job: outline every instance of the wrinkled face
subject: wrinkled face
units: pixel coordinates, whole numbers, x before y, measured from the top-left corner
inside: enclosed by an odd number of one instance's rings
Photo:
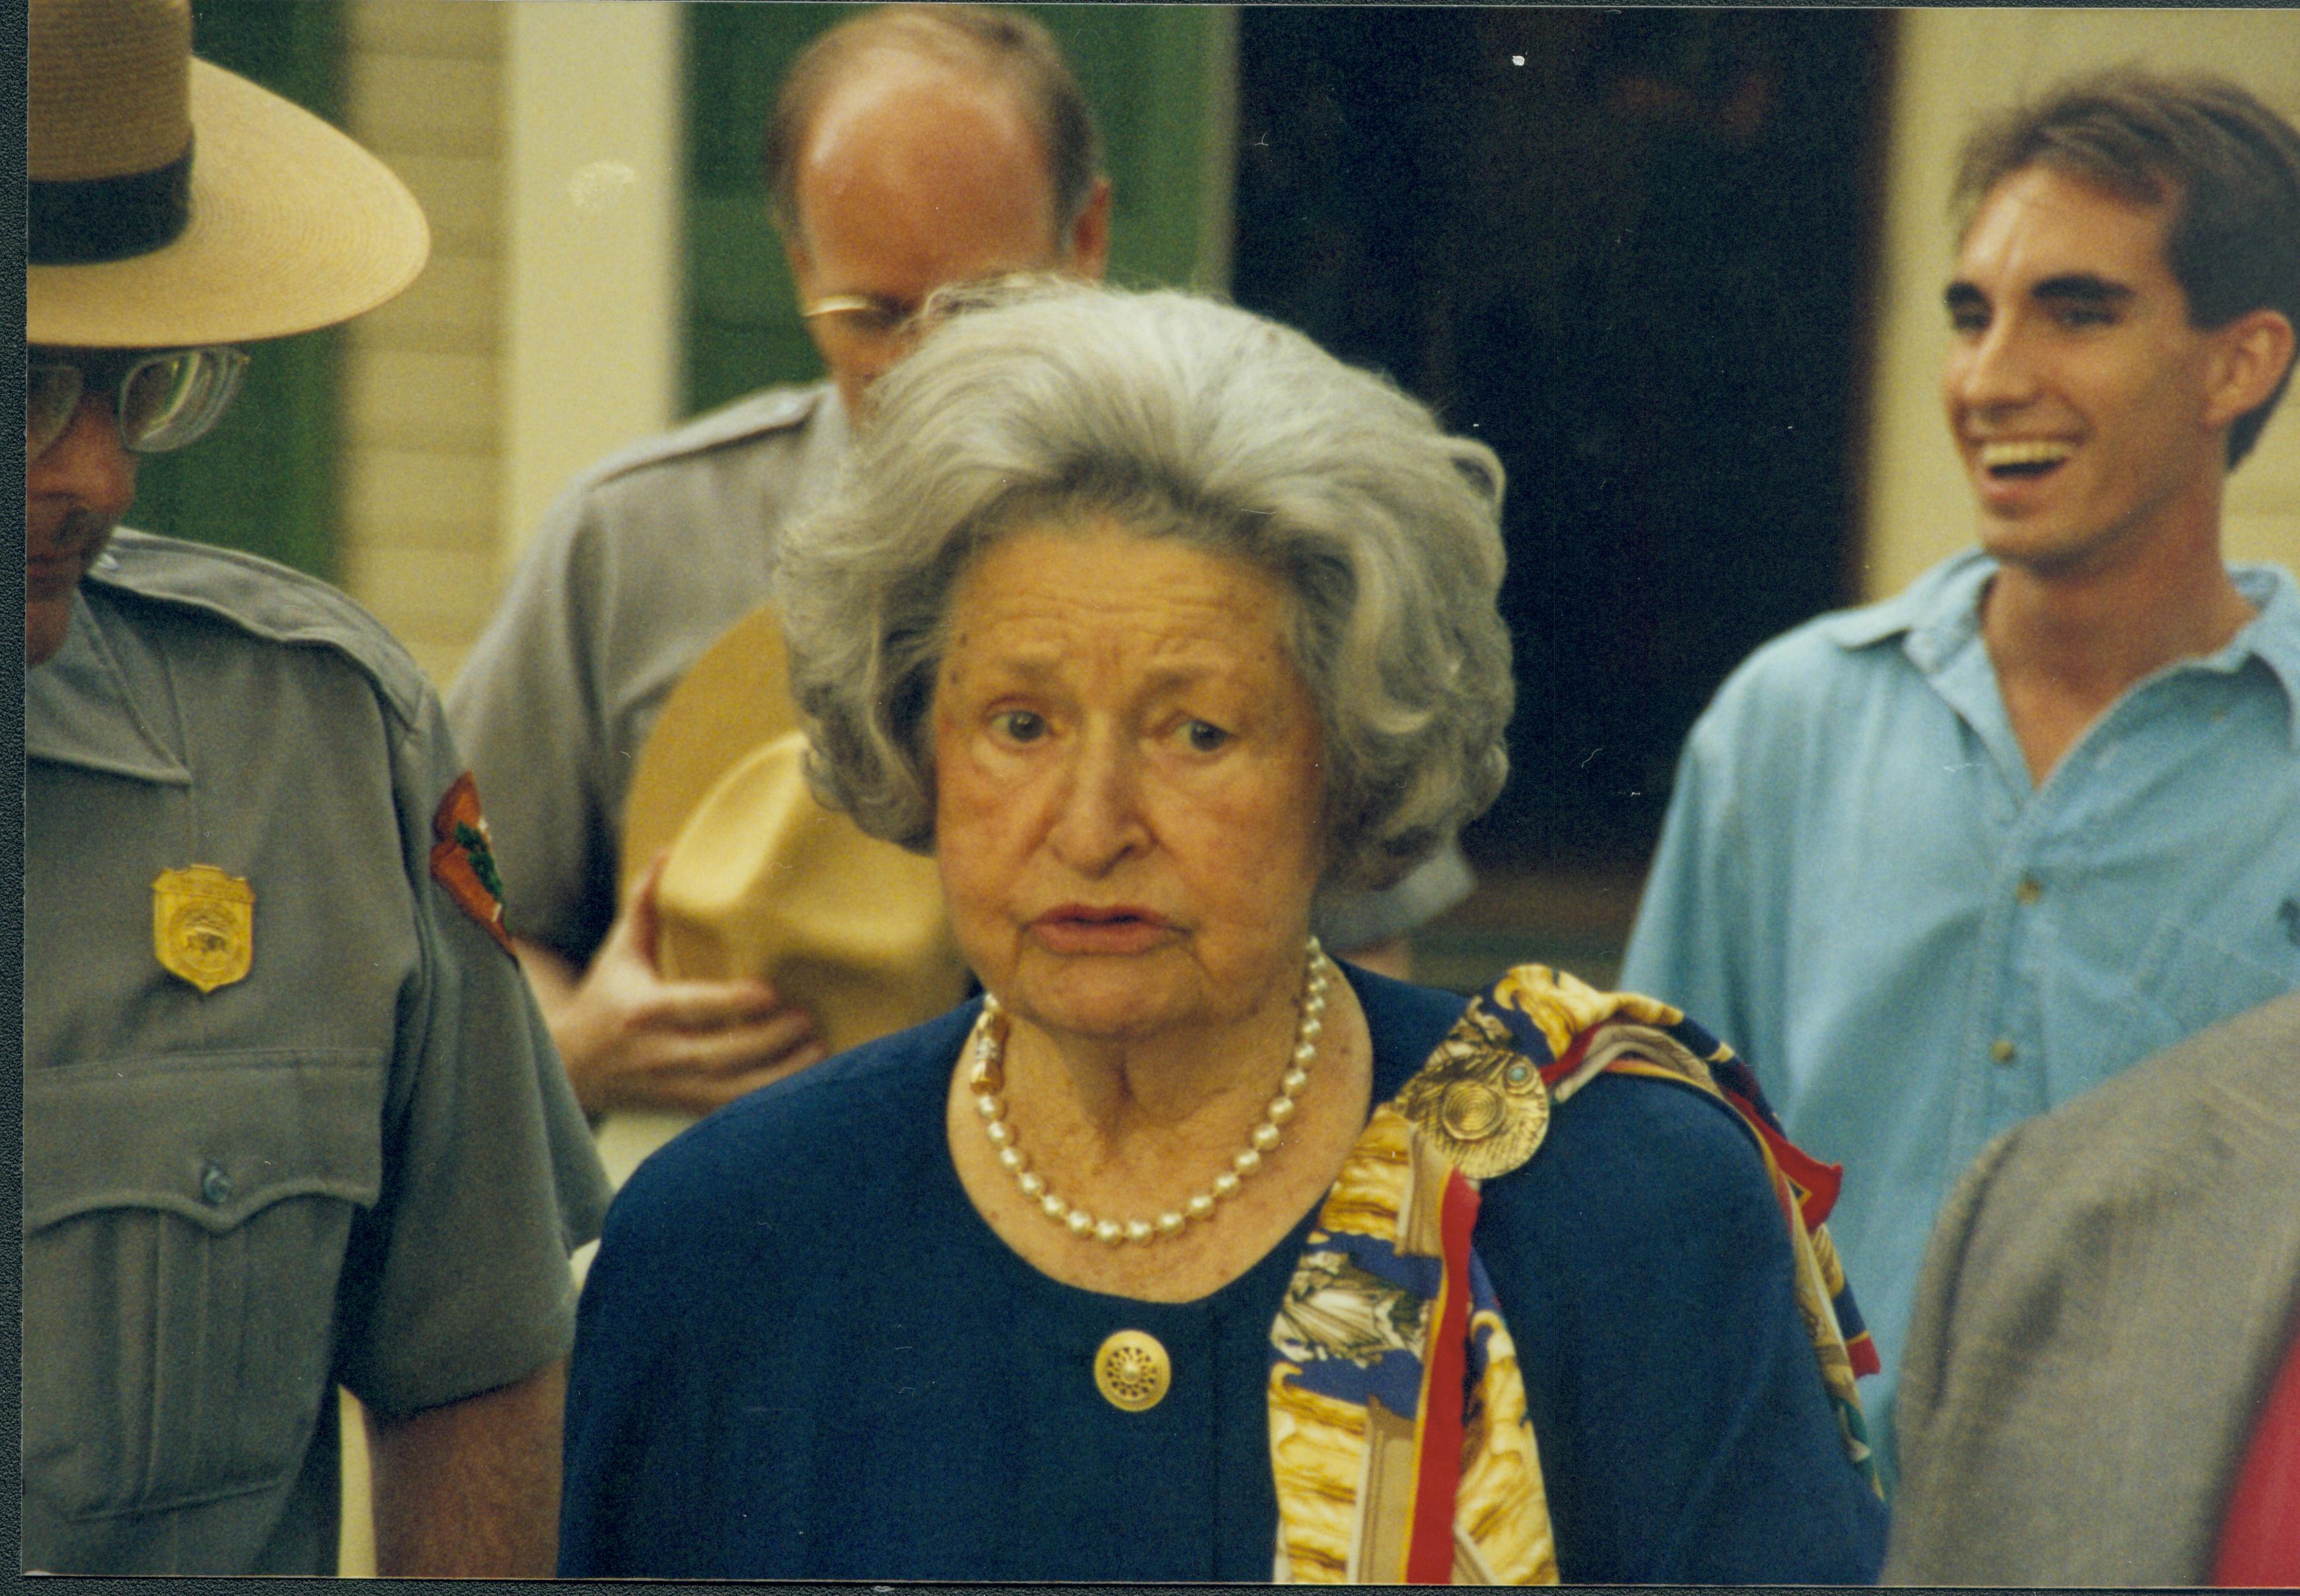
[[[36,457],[27,458],[25,475],[26,663],[35,667],[54,656],[66,640],[73,593],[135,498],[137,458],[123,446],[109,392],[85,395],[62,435]]]
[[[1315,705],[1285,648],[1293,602],[1279,579],[1244,563],[1101,522],[1017,531],[981,553],[954,592],[933,710],[938,857],[959,943],[983,982],[1019,1018],[1057,1034],[1110,1040],[1184,1034],[1289,1000],[1301,979],[1311,896],[1322,872],[1321,735]]]
[[[1979,503],[1981,542],[2002,560],[2046,571],[2080,571],[2111,562],[2135,544],[2216,521],[2227,420],[2213,403],[2224,337],[2189,326],[2186,296],[2163,258],[2168,210],[2129,203],[2046,167],[2028,167],[2002,180],[1988,195],[1962,241],[1946,302],[1955,337],[1942,378],[1947,420]]]
[[[856,305],[808,317],[807,326],[851,415],[862,416],[868,386],[908,349],[901,324],[938,287],[1021,270],[1061,270],[1098,278],[1103,264],[1106,201],[1099,200],[1065,233],[1055,217],[1046,157],[1033,129],[1005,90],[901,56],[862,66],[817,112],[794,177],[800,237],[788,241],[788,255],[803,306],[850,298]]]

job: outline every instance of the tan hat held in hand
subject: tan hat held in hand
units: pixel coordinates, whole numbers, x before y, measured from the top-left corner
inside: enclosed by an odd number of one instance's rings
[[[962,999],[970,978],[951,932],[935,861],[870,836],[814,798],[804,779],[805,739],[790,698],[779,612],[768,604],[738,622],[692,666],[666,702],[638,758],[626,804],[621,889],[626,897],[657,852],[669,852],[656,890],[657,941],[651,952],[669,978],[762,977],[815,1018],[819,1036],[838,1052],[933,1018]],[[693,1118],[661,1110],[610,1112],[598,1127],[599,1155],[616,1185]]]
[[[626,805],[621,887],[625,895],[658,852],[670,851],[656,895],[658,941],[653,952],[665,976],[698,978],[763,977],[815,1017],[821,1036],[839,1051],[935,1017],[963,997],[969,979],[949,928],[935,862],[862,834],[848,817],[821,805],[804,779],[805,742],[790,694],[779,611],[769,603],[738,621],[695,662],[667,700],[638,759]]]

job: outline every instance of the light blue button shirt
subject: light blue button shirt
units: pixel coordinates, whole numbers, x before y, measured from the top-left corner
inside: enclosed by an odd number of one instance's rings
[[[1729,678],[1690,735],[1621,983],[1678,1004],[1749,1056],[1793,1141],[1846,1170],[1831,1228],[1886,1367],[1862,1391],[1873,1421],[1886,1421],[1918,1270],[1936,1214],[1955,1178],[1993,1135],[2215,1022],[2300,985],[2300,583],[2272,565],[2230,569],[2257,616],[2222,650],[2165,668],[2126,691],[2038,786],[2032,785],[1979,630],[1979,602],[1996,563],[1971,551],[1943,562],[1890,601],[1822,618],[1766,644]]]

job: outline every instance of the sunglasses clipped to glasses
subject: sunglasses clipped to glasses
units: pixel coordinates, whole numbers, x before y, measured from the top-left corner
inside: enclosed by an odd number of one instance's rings
[[[246,356],[233,347],[217,345],[168,351],[73,351],[67,358],[37,348],[29,353],[26,367],[27,461],[38,458],[66,434],[83,398],[91,393],[112,395],[121,444],[132,453],[154,453],[181,448],[208,433],[229,408],[247,363]]]

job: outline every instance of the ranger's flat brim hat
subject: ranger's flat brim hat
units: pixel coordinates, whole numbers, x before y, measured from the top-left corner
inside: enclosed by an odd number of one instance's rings
[[[340,322],[389,300],[416,278],[429,251],[429,229],[414,197],[381,162],[319,118],[236,75],[192,58],[189,0],[30,0],[29,18],[27,343],[102,348],[166,347],[258,340]]]

